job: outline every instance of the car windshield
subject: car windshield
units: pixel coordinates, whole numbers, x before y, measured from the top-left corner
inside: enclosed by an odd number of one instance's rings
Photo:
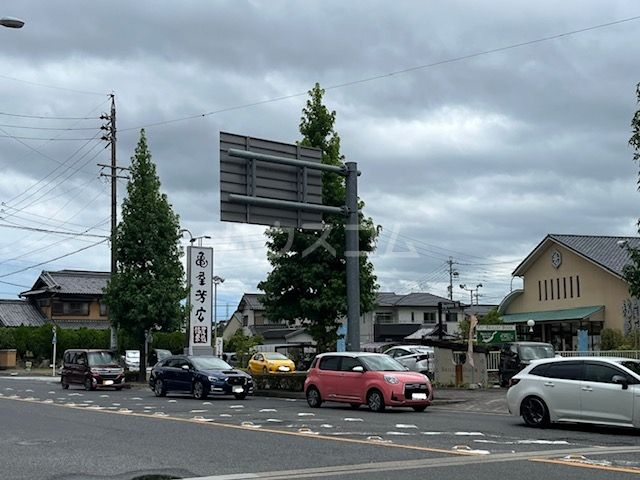
[[[196,357],[191,359],[192,362],[197,369],[204,370],[222,370],[233,369],[230,365],[221,359],[216,357]]]
[[[620,361],[619,363],[630,370],[639,375],[640,375],[640,361],[630,360],[626,361]]]
[[[384,355],[377,356],[363,356],[359,357],[369,371],[403,371],[407,370],[404,366],[394,359],[388,356]]]
[[[280,353],[265,353],[264,355],[266,359],[271,360],[289,360],[289,358],[284,355]]]
[[[112,352],[108,351],[102,352],[88,352],[88,364],[91,366],[95,366],[111,364],[117,363]]]
[[[553,358],[555,354],[553,347],[550,345],[520,345],[519,348],[519,355],[522,360],[532,360],[546,358]]]

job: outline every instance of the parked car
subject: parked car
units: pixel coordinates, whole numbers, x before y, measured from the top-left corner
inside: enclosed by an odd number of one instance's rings
[[[258,352],[253,355],[249,361],[248,366],[250,373],[255,374],[280,373],[289,373],[295,371],[295,366],[294,362],[282,353],[274,352]]]
[[[417,411],[424,411],[431,403],[433,396],[433,389],[428,377],[420,373],[411,371],[388,355],[368,352],[342,352],[338,353],[326,353],[316,356],[307,374],[304,389],[309,406],[313,408],[319,407],[325,401],[349,403],[354,409],[365,403],[372,411],[383,412],[386,406],[395,406],[410,407]]]
[[[127,369],[131,371],[139,371],[140,365],[140,350],[126,350],[124,357],[124,362]]]
[[[124,368],[118,363],[118,357],[110,350],[88,349],[69,349],[64,352],[63,357],[63,365],[61,371],[61,385],[63,389],[68,389],[70,384],[76,384],[83,385],[86,390],[94,390],[100,387],[110,387],[120,390],[125,386]]]
[[[390,356],[409,369],[423,374],[433,378],[434,366],[434,347],[418,345],[397,345],[383,352]]]
[[[147,366],[153,366],[160,361],[172,355],[172,351],[164,349],[152,348],[148,353],[148,357]]]
[[[522,417],[527,425],[535,427],[545,427],[551,422],[575,422],[640,428],[640,361],[623,358],[601,357],[559,357],[536,361],[511,378],[507,398],[508,407],[511,414]]]
[[[500,352],[498,374],[499,372],[499,382],[501,386],[506,387],[511,377],[531,363],[531,361],[546,358],[551,358],[555,356],[555,351],[553,346],[549,343],[535,342],[510,342],[502,345]]]
[[[221,358],[234,368],[238,366],[239,360],[237,356],[236,352],[223,352]]]
[[[158,397],[164,396],[169,392],[177,392],[190,393],[197,399],[204,399],[211,395],[232,395],[237,399],[242,400],[249,394],[253,394],[254,388],[252,377],[245,372],[233,369],[230,365],[219,358],[214,356],[198,356],[176,355],[163,359],[152,368],[149,380],[149,386]]]

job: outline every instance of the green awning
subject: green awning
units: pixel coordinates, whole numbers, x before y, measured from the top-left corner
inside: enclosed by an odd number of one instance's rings
[[[544,311],[530,312],[511,314],[504,315],[500,317],[504,323],[508,324],[521,323],[526,323],[530,318],[536,322],[562,321],[577,320],[582,320],[600,311],[604,310],[604,306],[588,306],[569,309]]]

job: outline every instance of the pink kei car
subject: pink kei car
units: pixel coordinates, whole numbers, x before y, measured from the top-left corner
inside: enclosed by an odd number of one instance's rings
[[[411,371],[388,355],[363,352],[320,353],[313,361],[308,371],[304,387],[308,404],[313,408],[319,407],[325,401],[348,403],[354,408],[366,403],[372,411],[381,412],[388,406],[410,407],[419,412],[424,411],[431,403],[433,396],[432,386],[427,376]]]

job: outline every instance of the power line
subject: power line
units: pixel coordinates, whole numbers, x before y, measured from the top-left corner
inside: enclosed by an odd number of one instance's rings
[[[47,233],[61,235],[67,235],[75,237],[80,236],[86,237],[101,238],[109,239],[111,237],[104,235],[91,234],[84,232],[79,232],[61,231],[30,227],[13,224],[5,225],[0,223],[0,227],[31,231],[43,233]]]
[[[99,95],[101,96],[105,94],[96,92],[79,90],[63,87],[56,86],[35,82],[25,80],[7,76],[3,75],[0,75],[0,78],[4,78],[4,79],[18,82],[41,87],[76,93],[90,95]]]
[[[28,140],[45,141],[49,142],[54,141],[79,141],[92,140],[96,137],[92,138],[51,138],[35,137],[17,136],[5,134],[6,135],[0,135],[0,138],[10,138],[18,140]]]
[[[0,112],[0,116],[5,116],[23,118],[39,119],[50,120],[63,120],[67,121],[76,120],[95,120],[95,117],[70,117],[48,116],[31,115],[17,114],[4,112]]]
[[[66,127],[62,128],[48,127],[42,127],[24,126],[12,124],[0,124],[0,127],[14,128],[21,129],[37,130],[56,131],[78,131],[95,130],[101,127],[82,127],[78,128]]]
[[[108,241],[108,239],[105,239],[82,248],[68,253],[49,260],[32,265],[6,274],[0,275],[0,278],[4,278],[19,273],[50,263],[75,254],[104,243]]]
[[[29,286],[18,284],[13,283],[0,280],[0,283],[5,284],[22,288],[30,288],[30,286]]]
[[[596,25],[517,43],[501,47],[479,51],[469,54],[425,64],[410,67],[403,69],[333,85],[322,87],[326,90],[333,90],[365,83],[381,79],[447,64],[453,63],[482,56],[545,42],[582,33],[638,20],[640,15],[626,18]],[[148,124],[140,126],[119,129],[120,132],[153,127],[227,112],[280,101],[308,95],[307,91],[301,92],[248,103],[207,112]]]

